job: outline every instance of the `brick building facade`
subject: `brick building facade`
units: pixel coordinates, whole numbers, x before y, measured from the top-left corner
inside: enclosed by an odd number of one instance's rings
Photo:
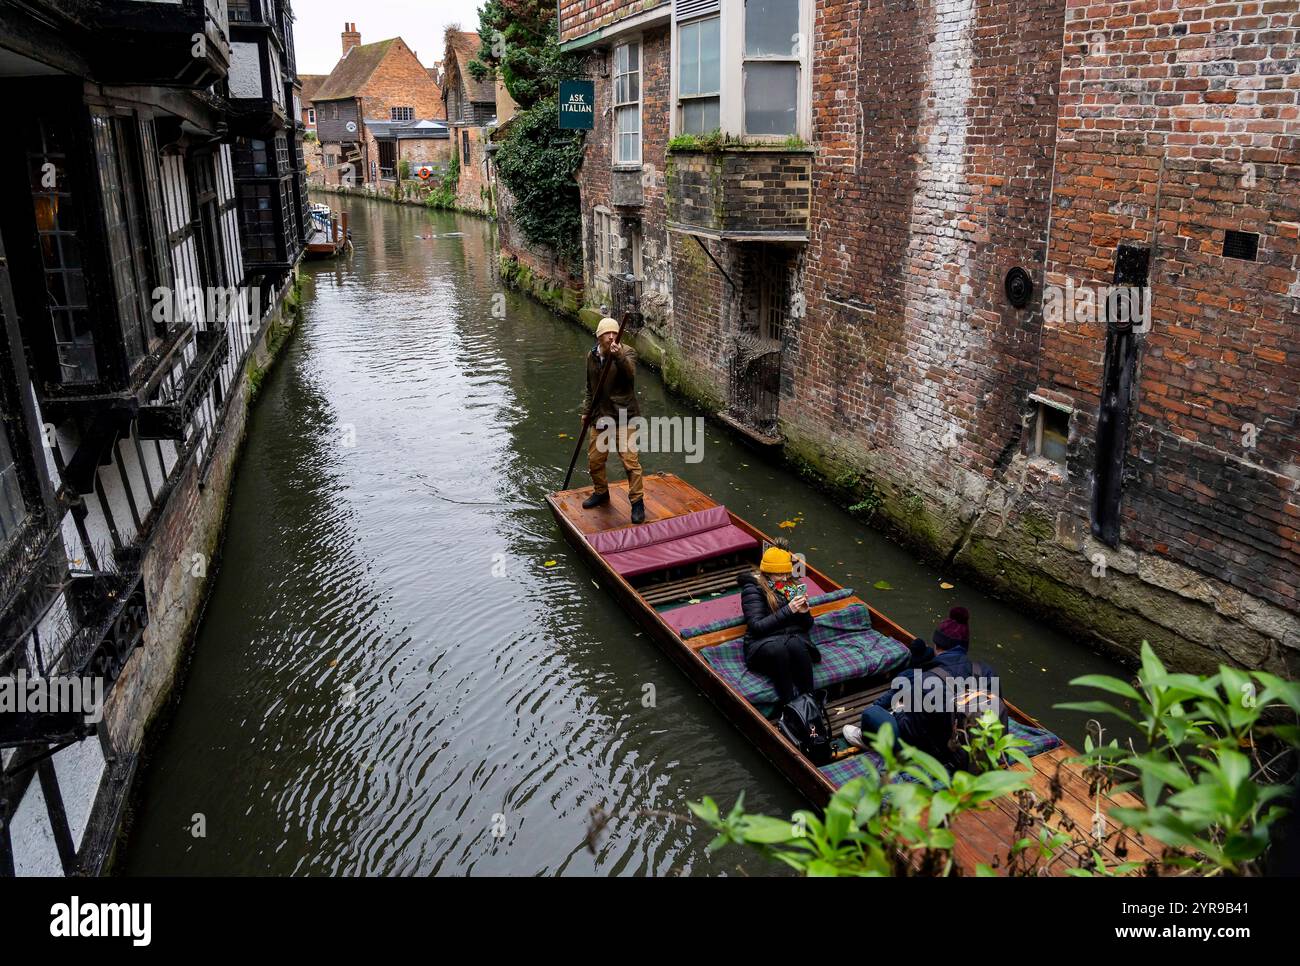
[[[355,23],[347,23],[341,35],[342,57],[313,95],[312,102],[324,160],[324,181],[330,184],[394,185],[398,171],[399,141],[391,127],[395,124],[415,125],[445,118],[442,93],[435,76],[400,37],[363,45]]]
[[[588,299],[593,308],[609,299],[609,270],[636,274],[647,324],[639,336],[668,379],[751,436],[818,470],[887,528],[1082,636],[1131,655],[1144,638],[1180,667],[1201,669],[1222,661],[1294,672],[1300,652],[1300,503],[1299,380],[1300,12],[1292,2],[941,0],[923,4],[805,0],[776,17],[765,3],[750,22],[744,0],[676,0],[666,3],[561,0],[560,38],[566,49],[585,52],[598,104],[581,171]],[[640,111],[639,162],[619,162],[617,142],[633,128],[633,106]],[[640,96],[628,99],[626,43],[637,45]],[[1129,308],[1151,307],[1130,326]]]
[[[475,79],[468,66],[477,56],[480,46],[479,34],[450,28],[445,33],[442,94],[452,147],[459,161],[459,175],[456,204],[461,209],[482,214],[494,214],[495,208],[489,147],[491,130],[497,122],[497,86],[494,78]]]

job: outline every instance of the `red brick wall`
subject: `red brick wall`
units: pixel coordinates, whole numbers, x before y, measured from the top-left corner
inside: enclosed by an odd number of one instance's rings
[[[962,467],[990,477],[1020,430],[1019,403],[1033,377],[1037,322],[1033,311],[1012,309],[1003,292],[1003,277],[1016,264],[1040,278],[1048,217],[1063,0],[945,0],[931,5],[833,0],[818,5],[814,53],[814,142],[819,154],[814,169],[812,228],[804,285],[808,309],[795,346],[793,395],[782,403],[783,415],[888,450],[901,475],[946,482]]]
[[[484,167],[486,142],[484,127],[451,127],[452,143],[451,148],[461,158],[456,202],[463,208],[486,214],[491,206],[487,196],[489,186]],[[469,162],[465,162],[462,150],[462,133],[467,131],[469,139]]]
[[[366,84],[361,97],[364,119],[389,120],[392,107],[413,107],[417,119],[443,119],[445,113],[441,90],[405,43],[399,38],[394,40],[383,60]]]
[[[559,4],[561,41],[566,41],[582,36],[598,28],[613,22],[662,5],[665,0],[560,0]]]
[[[1078,285],[1111,282],[1116,245],[1156,246],[1150,272],[1152,324],[1141,345],[1129,464],[1138,476],[1124,489],[1124,542],[1195,568],[1294,611],[1300,601],[1300,514],[1297,413],[1300,402],[1300,288],[1297,284],[1300,213],[1300,6],[1283,0],[1231,4],[1131,2],[1068,2],[1049,272],[1053,281]],[[1098,402],[1104,327],[1064,324],[1045,327],[1039,382],[1070,397],[1079,409],[1080,470],[1088,468]],[[1258,262],[1239,261],[1222,256],[1225,229],[1259,233]],[[1086,479],[1078,478],[1072,494],[1082,506]]]

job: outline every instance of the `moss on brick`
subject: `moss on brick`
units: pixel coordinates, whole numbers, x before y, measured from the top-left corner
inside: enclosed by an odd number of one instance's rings
[[[578,318],[581,297],[578,291],[539,274],[531,267],[511,256],[503,254],[499,257],[499,273],[504,285],[522,292],[552,311],[569,318]]]

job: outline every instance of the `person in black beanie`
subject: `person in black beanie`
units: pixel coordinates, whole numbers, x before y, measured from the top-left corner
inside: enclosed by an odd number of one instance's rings
[[[886,723],[892,725],[896,746],[900,740],[942,759],[947,759],[947,744],[951,731],[952,715],[946,711],[923,711],[919,706],[926,678],[937,665],[954,677],[966,677],[972,675],[972,665],[968,656],[969,636],[969,611],[963,606],[952,607],[947,619],[941,622],[932,635],[933,653],[919,637],[912,642],[909,672],[895,677],[888,692],[863,711],[860,726],[845,725],[842,736],[851,745],[864,749],[869,747],[868,737]],[[911,708],[904,706],[909,695],[918,706]]]

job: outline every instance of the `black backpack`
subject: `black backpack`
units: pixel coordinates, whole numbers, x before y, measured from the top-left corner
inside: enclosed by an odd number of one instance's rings
[[[832,759],[832,738],[830,725],[825,709],[826,691],[819,690],[812,693],[799,694],[783,707],[778,715],[776,723],[779,731],[817,766],[828,764]]]
[[[958,699],[961,704],[948,712],[950,723],[946,744],[941,755],[949,766],[958,770],[969,771],[972,765],[970,754],[963,746],[970,744],[971,730],[980,720],[988,709],[993,711],[1005,730],[1010,726],[1006,707],[999,694],[987,689],[963,690]],[[989,679],[994,676],[992,670],[978,662],[972,662],[969,677]],[[927,669],[947,681],[959,677],[940,664]]]

